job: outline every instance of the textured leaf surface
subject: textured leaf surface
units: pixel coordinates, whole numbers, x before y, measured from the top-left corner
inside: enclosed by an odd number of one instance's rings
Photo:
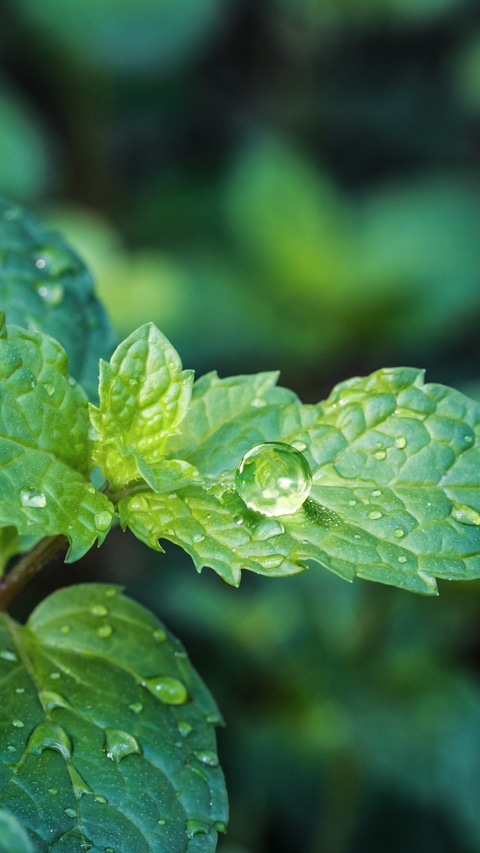
[[[224,831],[227,811],[224,783],[216,753],[214,725],[220,721],[216,705],[188,661],[182,646],[172,637],[151,613],[122,595],[118,587],[90,583],[55,592],[36,609],[24,628],[5,616],[0,617],[0,705],[3,710],[0,737],[0,803],[17,817],[27,830],[36,853],[72,853],[87,849],[92,853],[166,853],[202,853],[215,850],[217,832]]]
[[[0,853],[33,853],[33,848],[24,829],[15,816],[3,809],[0,809]]]
[[[0,526],[7,529],[1,543],[7,556],[20,548],[14,541],[12,527],[30,542],[43,536],[61,534],[67,536],[71,544],[68,560],[77,559],[98,539],[103,540],[112,520],[113,508],[106,496],[95,491],[89,480],[88,404],[84,391],[67,374],[67,357],[61,346],[49,336],[15,327],[2,326],[0,335]]]
[[[158,538],[171,539],[186,548],[199,568],[210,565],[228,581],[238,584],[242,567],[268,575],[290,574],[303,568],[305,560],[313,559],[349,580],[358,576],[428,594],[436,593],[435,578],[466,579],[480,577],[480,405],[448,387],[423,383],[422,371],[403,368],[379,371],[366,378],[353,379],[337,386],[324,404],[302,405],[292,393],[274,387],[275,375],[220,380],[213,374],[195,384],[191,407],[178,435],[169,442],[166,452],[189,460],[203,477],[203,485],[188,486],[171,495],[143,492],[124,498],[119,507],[123,525],[131,527],[138,537],[154,547]],[[298,512],[273,519],[248,509],[235,491],[235,470],[245,452],[262,441],[285,441],[303,452],[312,469],[313,481],[310,497]]]
[[[99,407],[90,406],[90,416],[97,433],[93,456],[112,486],[121,486],[141,477],[153,488],[160,488],[155,469],[164,455],[163,451],[168,437],[177,431],[179,424],[186,412],[190,398],[193,379],[192,371],[183,371],[180,359],[176,351],[154,324],[144,324],[118,346],[109,363],[102,361],[100,366]],[[178,472],[181,478],[189,478],[184,469]],[[158,471],[160,482],[165,475]]]
[[[98,363],[100,357],[109,357],[113,347],[113,337],[105,311],[95,295],[93,279],[82,262],[58,234],[49,230],[24,209],[5,200],[0,200],[0,307],[6,314],[8,323],[46,332],[60,342],[68,354],[70,374],[84,387],[90,399],[97,399]]]

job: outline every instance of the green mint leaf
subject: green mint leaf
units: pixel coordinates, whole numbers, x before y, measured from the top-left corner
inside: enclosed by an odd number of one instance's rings
[[[0,809],[0,853],[34,853],[32,845],[24,829],[15,816],[3,809]]]
[[[96,540],[103,541],[113,517],[113,507],[106,496],[97,492],[89,481],[90,455],[88,404],[84,390],[67,374],[67,357],[59,343],[46,335],[14,327],[7,330],[4,324],[0,330],[0,526],[10,531],[4,535],[6,550],[2,558],[20,550],[26,536],[30,542],[47,535],[63,534],[70,540],[70,549],[66,559],[71,561],[81,556]],[[12,537],[12,526],[20,537],[16,545]]]
[[[189,404],[193,379],[192,371],[184,371],[177,352],[154,324],[150,323],[139,328],[118,346],[109,363],[100,362],[99,408],[90,405],[90,417],[97,434],[94,443],[93,458],[113,487],[121,487],[140,478],[153,488],[164,488],[164,474],[158,468],[164,456],[167,439],[176,432]]]
[[[93,279],[85,266],[61,236],[47,228],[33,215],[22,208],[5,200],[0,200],[0,308],[5,312],[9,323],[45,332],[60,342],[68,354],[70,374],[81,384],[90,399],[97,400],[98,362],[100,357],[109,357],[115,343],[107,316],[94,291]]]
[[[442,385],[424,384],[422,371],[403,368],[378,371],[370,376],[341,383],[322,405],[301,405],[292,394],[268,385],[254,391],[258,376],[220,380],[212,375],[194,386],[192,405],[178,435],[170,441],[167,450],[191,462],[203,478],[203,484],[187,486],[169,497],[144,490],[123,498],[118,505],[122,523],[153,548],[161,537],[180,544],[192,557],[198,570],[210,565],[229,582],[238,584],[242,568],[270,575],[290,574],[305,567],[305,560],[314,560],[347,579],[358,576],[426,594],[436,593],[435,578],[468,579],[480,576],[480,404]],[[248,508],[235,489],[235,472],[244,454],[259,443],[281,441],[302,452],[312,471],[311,494],[298,511],[272,518]],[[198,439],[195,447],[195,425],[198,421]]]
[[[218,833],[225,830],[227,807],[223,776],[218,764],[214,727],[221,719],[213,699],[190,664],[182,646],[149,611],[122,595],[118,587],[99,584],[87,584],[59,590],[40,604],[23,627],[5,615],[0,615],[0,704],[4,711],[4,726],[0,740],[0,789],[3,807],[18,817],[38,851],[85,849],[123,853],[214,853]]]

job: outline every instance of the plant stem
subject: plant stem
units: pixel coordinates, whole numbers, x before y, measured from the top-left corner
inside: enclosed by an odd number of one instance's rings
[[[6,612],[11,603],[35,575],[59,552],[67,546],[68,542],[67,538],[61,535],[42,538],[29,552],[25,554],[7,574],[0,579],[0,612]]]

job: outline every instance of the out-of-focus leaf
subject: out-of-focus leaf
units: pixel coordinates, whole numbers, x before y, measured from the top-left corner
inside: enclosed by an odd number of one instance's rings
[[[62,589],[41,603],[22,627],[5,615],[0,616],[0,689],[3,731],[0,740],[0,786],[3,806],[20,819],[34,845],[35,853],[84,850],[121,853],[206,853],[215,849],[217,832],[225,831],[227,808],[224,784],[216,753],[214,726],[221,721],[216,705],[190,664],[183,649],[150,612],[121,594],[117,587],[95,584]]]
[[[0,809],[0,853],[34,853],[32,845],[24,829],[16,817],[4,809]]]
[[[82,62],[124,73],[140,73],[154,69],[169,69],[181,62],[189,61],[202,50],[205,41],[209,40],[221,20],[222,4],[217,0],[183,0],[181,5],[175,0],[103,0],[83,0],[82,4],[71,0],[45,0],[40,4],[32,0],[17,0],[16,6],[35,31],[49,36],[66,52],[71,52]]]
[[[45,133],[38,119],[17,92],[0,84],[0,194],[21,200],[30,200],[42,194],[49,185],[53,169]]]
[[[37,329],[50,335],[60,342],[68,354],[70,374],[82,385],[91,399],[96,399],[98,380],[98,361],[100,357],[109,357],[114,345],[113,336],[105,311],[95,294],[92,277],[84,265],[59,234],[49,230],[34,216],[15,204],[1,199],[0,204],[0,305],[8,321],[30,330]]]

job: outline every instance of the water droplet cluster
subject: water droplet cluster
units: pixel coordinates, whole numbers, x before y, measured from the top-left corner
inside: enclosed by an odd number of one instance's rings
[[[312,480],[310,468],[303,454],[290,445],[280,442],[267,442],[255,446],[243,456],[236,473],[236,489],[241,498],[250,509],[272,517],[295,513],[301,508],[310,493]]]

